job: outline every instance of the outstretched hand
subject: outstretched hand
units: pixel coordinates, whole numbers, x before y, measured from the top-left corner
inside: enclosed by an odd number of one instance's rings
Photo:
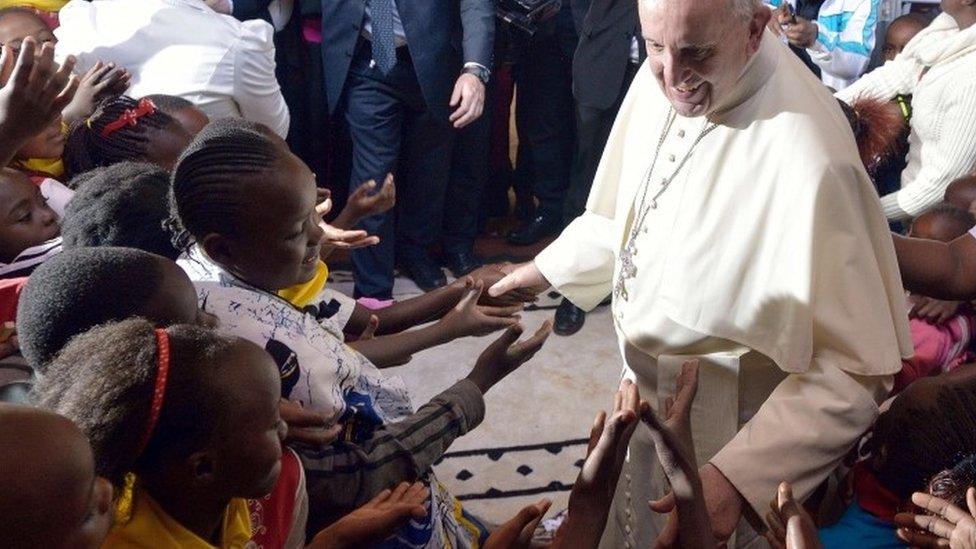
[[[411,483],[402,482],[393,490],[385,489],[371,500],[319,533],[308,547],[318,549],[338,549],[368,547],[383,540],[391,535],[411,518],[421,518],[427,516],[427,502],[429,491],[421,482]]]
[[[492,297],[498,297],[519,289],[526,290],[535,296],[552,286],[538,268],[533,260],[522,264],[504,264],[497,266],[506,276],[490,287],[488,293]]]
[[[396,203],[396,188],[393,175],[388,173],[382,185],[377,191],[377,184],[375,180],[370,180],[356,188],[349,197],[341,215],[345,221],[351,226],[359,222],[362,218],[383,213],[393,208]]]
[[[646,401],[641,400],[637,387],[632,381],[624,379],[614,397],[614,405],[609,418],[605,412],[599,411],[591,428],[585,461],[570,494],[567,518],[556,534],[552,548],[596,548],[605,528],[609,511],[631,437],[639,422],[639,417],[650,408]]]
[[[522,309],[521,304],[504,307],[483,306],[477,305],[485,287],[482,281],[474,282],[470,277],[462,279],[465,289],[465,293],[455,307],[442,317],[439,323],[443,324],[452,335],[452,339],[470,336],[483,336],[518,324],[520,318],[518,314]]]
[[[467,379],[475,383],[484,394],[495,384],[528,361],[540,350],[551,332],[551,322],[547,320],[531,337],[523,341],[518,341],[523,329],[519,324],[510,327],[495,341],[482,352]]]
[[[895,516],[895,522],[900,526],[896,534],[903,541],[917,547],[948,547],[952,549],[976,549],[976,488],[969,487],[966,496],[968,512],[947,501],[932,495],[915,492],[912,497],[913,503],[930,514],[920,515],[909,513],[900,513]]]
[[[281,399],[279,406],[279,413],[281,418],[288,426],[288,432],[284,442],[288,444],[297,444],[316,449],[321,449],[330,445],[338,438],[342,430],[342,424],[328,425],[328,418],[321,414],[304,408],[299,404],[286,399]]]
[[[534,532],[539,523],[545,515],[551,505],[551,500],[543,499],[538,502],[525,507],[514,517],[496,528],[490,535],[483,546],[484,549],[530,549]]]
[[[131,75],[126,69],[116,66],[112,63],[105,63],[98,61],[80,78],[79,87],[74,97],[62,112],[65,122],[69,124],[74,121],[80,120],[90,116],[101,101],[122,95],[129,87]]]
[[[537,294],[527,289],[516,289],[495,297],[486,292],[482,293],[478,303],[482,305],[503,307],[517,304],[534,302],[538,299]],[[482,266],[466,275],[477,282],[483,282],[485,287],[489,289],[505,278],[508,273],[506,269],[512,268],[512,263],[496,263]],[[454,283],[461,283],[460,279]]]
[[[319,226],[324,232],[323,242],[321,247],[320,256],[323,260],[335,249],[351,250],[375,245],[379,243],[379,237],[369,235],[363,230],[347,230],[336,227],[326,222],[323,218],[332,210],[332,201],[330,196],[316,206],[316,212],[319,218]]]
[[[74,96],[80,82],[72,73],[76,59],[70,55],[60,67],[54,60],[54,46],[50,43],[43,44],[38,51],[34,37],[26,37],[22,43],[19,55],[15,55],[9,46],[3,46],[0,55],[0,130],[0,139],[7,148],[5,165],[23,142],[45,129],[58,117]]]
[[[692,406],[698,387],[698,360],[684,362],[676,383],[675,395],[666,398],[663,422],[648,408],[642,415],[645,424],[649,427],[657,455],[671,487],[671,492],[660,500],[650,503],[651,510],[660,513],[671,513],[668,523],[658,538],[658,546],[711,547],[715,545],[694,450],[690,417]]]
[[[774,549],[819,549],[821,546],[813,520],[803,507],[794,499],[790,483],[782,482],[778,488],[777,495],[770,503],[771,511],[765,516],[769,528],[765,536]]]

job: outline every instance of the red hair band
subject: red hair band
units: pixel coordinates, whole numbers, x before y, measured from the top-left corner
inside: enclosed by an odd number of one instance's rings
[[[100,133],[100,138],[107,138],[113,133],[127,126],[133,127],[137,125],[139,118],[156,113],[157,108],[153,102],[147,98],[140,99],[136,108],[132,109],[127,109],[114,121],[106,125]]]
[[[155,333],[158,350],[158,364],[149,417],[142,438],[139,443],[137,455],[142,453],[149,441],[160,417],[165,395],[170,363],[170,343],[168,334],[164,329],[156,328]]]

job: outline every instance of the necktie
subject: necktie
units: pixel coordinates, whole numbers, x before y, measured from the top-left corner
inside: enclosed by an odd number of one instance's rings
[[[373,59],[380,70],[384,75],[389,74],[396,62],[394,27],[394,0],[369,0],[371,9],[370,13],[372,26],[372,53]]]

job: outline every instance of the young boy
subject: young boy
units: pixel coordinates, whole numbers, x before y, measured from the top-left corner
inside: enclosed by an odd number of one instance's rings
[[[9,169],[0,169],[0,278],[8,278],[26,276],[41,263],[61,250],[59,219],[58,213],[54,211],[43,194],[41,187],[33,184],[25,174]]]

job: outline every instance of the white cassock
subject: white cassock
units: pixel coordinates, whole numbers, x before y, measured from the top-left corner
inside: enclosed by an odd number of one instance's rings
[[[650,177],[649,198],[690,152],[689,159],[649,212],[636,238],[635,276],[625,281],[626,298],[614,295],[613,314],[626,376],[636,380],[643,396],[656,406],[672,391],[674,377],[684,357],[702,359],[700,390],[692,413],[700,464],[710,461],[728,478],[761,517],[780,481],[791,481],[799,498],[806,498],[848,452],[853,442],[872,424],[902,360],[912,354],[902,287],[890,234],[876,193],[862,166],[849,125],[831,94],[769,31],[733,90],[710,118],[678,118],[661,141],[670,106],[646,64],[640,70],[620,110],[598,170],[585,212],[536,258],[537,267],[562,294],[582,309],[591,309],[612,292],[621,268],[620,256],[635,219],[647,171],[661,139],[660,154]],[[637,429],[621,479],[601,547],[649,547],[666,517],[652,517],[646,501],[662,496],[665,486],[647,429]],[[708,123],[719,125],[692,146]],[[740,528],[739,546],[751,542]]]

